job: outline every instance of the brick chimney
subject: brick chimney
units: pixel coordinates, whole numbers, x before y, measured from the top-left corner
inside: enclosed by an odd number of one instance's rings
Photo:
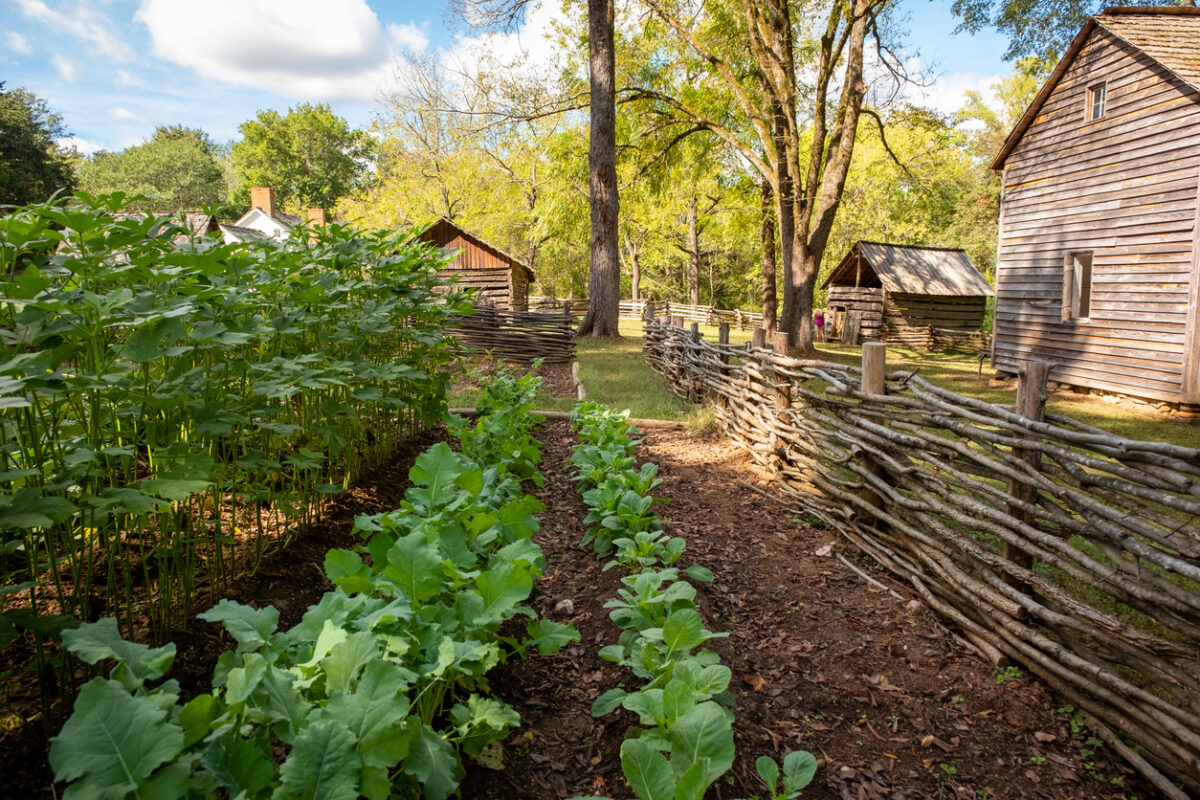
[[[327,224],[326,210],[322,208],[310,208],[307,212],[308,221],[310,226],[323,226]]]
[[[251,197],[251,207],[260,209],[269,216],[273,217],[275,213],[274,198],[274,189],[266,187],[255,187],[250,189]]]

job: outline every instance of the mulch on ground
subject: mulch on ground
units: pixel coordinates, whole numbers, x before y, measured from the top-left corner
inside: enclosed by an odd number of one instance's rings
[[[725,441],[696,438],[683,431],[654,431],[646,434],[639,457],[658,463],[664,483],[654,494],[670,502],[657,507],[667,533],[688,540],[685,557],[713,569],[715,582],[699,586],[699,605],[710,629],[732,634],[713,647],[734,673],[736,762],[728,778],[709,791],[716,799],[765,796],[754,770],[756,757],[807,748],[822,764],[804,798],[1119,798],[1157,795],[1120,762],[1074,733],[1053,694],[1034,679],[998,671],[962,648],[922,603],[901,603],[818,551],[842,548],[831,533],[798,524],[783,506],[737,483],[753,477],[747,460]],[[570,479],[568,458],[574,440],[563,422],[543,426],[545,485],[536,492],[548,507],[538,539],[548,561],[534,605],[541,614],[578,626],[583,640],[554,656],[508,665],[492,674],[492,687],[521,713],[525,724],[506,742],[507,766],[502,772],[473,765],[463,790],[465,798],[564,798],[582,795],[632,796],[620,771],[619,744],[637,726],[635,716],[622,710],[596,720],[588,713],[595,698],[612,687],[638,681],[627,670],[598,658],[599,648],[616,642],[618,632],[603,605],[617,594],[619,570],[602,571],[601,559],[579,545],[585,512]]]
[[[765,795],[754,773],[755,758],[805,748],[820,758],[821,768],[804,798],[1103,798],[1152,797],[1156,794],[1101,748],[1094,753],[1072,729],[1051,692],[1030,678],[1002,675],[958,645],[927,608],[897,601],[817,550],[841,547],[832,534],[798,524],[784,507],[737,482],[754,478],[744,457],[723,441],[696,438],[685,432],[656,430],[646,435],[639,457],[658,463],[665,483],[655,492],[667,532],[688,540],[684,563],[698,562],[714,570],[715,582],[699,586],[698,603],[710,629],[732,634],[714,646],[734,674],[737,760],[728,778],[714,786],[708,797],[724,800]],[[602,561],[580,545],[585,513],[567,469],[573,438],[563,421],[543,425],[545,485],[534,491],[547,506],[538,538],[548,564],[531,604],[543,615],[578,626],[583,640],[556,655],[503,665],[488,676],[494,691],[519,711],[525,723],[504,742],[506,768],[500,772],[472,763],[461,791],[467,800],[545,800],[583,795],[632,796],[620,773],[619,747],[637,720],[624,710],[596,720],[589,715],[593,699],[616,684],[634,685],[635,677],[597,655],[619,635],[603,604],[615,597],[620,571],[602,571]],[[328,548],[353,546],[352,517],[396,508],[402,497],[412,459],[434,440],[427,437],[368,473],[358,487],[340,498],[328,516],[270,556],[259,570],[236,581],[228,596],[257,607],[271,603],[281,610],[281,627],[291,626],[330,587],[321,568]],[[0,736],[3,797],[50,796],[45,737],[31,727]],[[177,634],[178,655],[172,674],[188,695],[208,689],[216,657],[234,645],[217,626],[198,622]]]

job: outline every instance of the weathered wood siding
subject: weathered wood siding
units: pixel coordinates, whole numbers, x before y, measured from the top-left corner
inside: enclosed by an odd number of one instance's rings
[[[510,271],[511,281],[511,286],[510,293],[513,310],[518,311],[527,311],[529,302],[528,300],[530,287],[526,271],[519,267],[515,267]]]
[[[1143,54],[1098,26],[1005,162],[997,273],[994,360],[996,368],[1015,373],[1020,359],[1039,358],[1055,363],[1052,378],[1072,384],[1179,402],[1184,367],[1200,153],[1200,95]],[[1093,252],[1091,311],[1088,320],[1062,320],[1064,262],[1069,253]],[[1085,108],[1088,87],[1107,80],[1107,109],[1102,119],[1086,121]]]
[[[484,269],[464,270],[445,269],[439,271],[439,277],[455,280],[455,288],[461,291],[475,289],[477,301],[502,310],[527,310],[525,309],[512,309],[512,296],[510,282],[511,270]]]
[[[833,317],[829,323],[839,330],[849,312],[861,312],[860,341],[879,340],[883,318],[883,308],[884,290],[879,287],[859,287],[832,285],[828,287],[827,308]],[[837,315],[842,319],[841,323],[836,319]]]
[[[456,279],[458,289],[476,289],[479,301],[503,310],[524,311],[528,309],[529,283],[525,269],[502,255],[478,244],[444,221],[438,221],[419,238],[449,252],[458,252],[453,261],[439,272],[440,277]]]
[[[887,292],[883,308],[883,340],[889,343],[921,349],[934,349],[938,344],[937,329],[954,338],[948,329],[960,330],[964,333],[963,340],[971,340],[967,332],[978,331],[982,328],[986,309],[986,297],[926,295]]]

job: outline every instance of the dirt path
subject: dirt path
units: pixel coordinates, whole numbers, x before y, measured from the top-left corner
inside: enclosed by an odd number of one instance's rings
[[[698,440],[685,433],[655,431],[646,436],[639,457],[657,462],[665,484],[655,493],[670,502],[658,508],[669,534],[686,537],[689,557],[715,571],[716,582],[700,588],[700,604],[710,628],[732,633],[716,649],[734,673],[737,760],[731,774],[709,794],[721,798],[763,796],[753,765],[757,756],[807,748],[821,759],[821,770],[804,798],[1117,798],[1156,795],[1101,748],[1095,752],[1072,728],[1047,689],[1021,675],[1000,673],[961,648],[924,605],[902,603],[859,578],[833,557],[814,554],[825,545],[839,546],[830,533],[798,525],[780,505],[736,483],[751,476],[747,462],[723,440]],[[636,720],[624,710],[597,720],[589,715],[590,704],[602,692],[633,677],[622,668],[599,659],[596,652],[618,636],[602,605],[616,595],[618,571],[602,572],[598,557],[578,546],[584,513],[567,471],[572,440],[564,423],[549,423],[543,428],[545,485],[537,492],[547,506],[539,541],[548,558],[536,606],[541,613],[577,624],[583,640],[556,656],[511,665],[494,673],[493,687],[519,710],[526,723],[507,742],[507,768],[500,773],[474,766],[463,789],[466,798],[559,798],[595,794],[629,798],[619,767],[619,744]]]

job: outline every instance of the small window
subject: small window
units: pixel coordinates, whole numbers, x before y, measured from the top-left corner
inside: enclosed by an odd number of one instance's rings
[[[1097,120],[1105,116],[1106,110],[1107,88],[1106,82],[1102,82],[1089,87],[1087,91],[1087,121]]]
[[[1089,318],[1092,292],[1093,253],[1089,251],[1069,254],[1064,261],[1063,300],[1062,319],[1066,321],[1071,319],[1082,320]]]

